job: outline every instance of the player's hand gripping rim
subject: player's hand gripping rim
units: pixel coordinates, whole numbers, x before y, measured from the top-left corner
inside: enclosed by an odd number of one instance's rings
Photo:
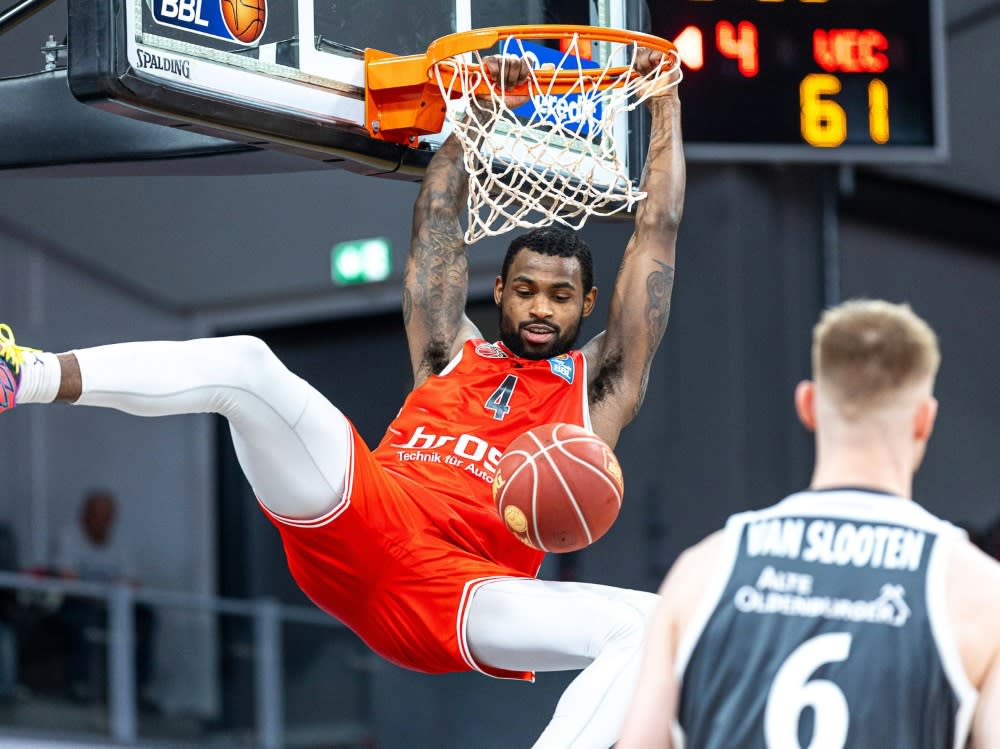
[[[501,98],[506,106],[511,110],[521,106],[531,100],[529,95],[507,93],[523,86],[529,81],[531,74],[529,63],[525,58],[508,55],[492,55],[484,58],[482,64],[483,72],[497,96]]]
[[[682,76],[680,68],[676,63],[676,52],[668,53],[658,50],[642,47],[636,49],[635,66],[636,71],[645,77],[658,69],[668,69],[640,87],[638,91],[642,94],[647,94],[651,99],[666,98],[678,98],[677,88]]]

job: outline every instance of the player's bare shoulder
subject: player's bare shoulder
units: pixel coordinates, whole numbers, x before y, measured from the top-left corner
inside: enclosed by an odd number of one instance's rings
[[[948,571],[948,607],[951,621],[968,678],[977,689],[981,688],[991,665],[1000,662],[1000,604],[1000,562],[991,558],[969,541],[963,539],[956,542],[953,548]]]
[[[678,634],[683,634],[705,594],[707,581],[714,579],[719,572],[720,556],[724,541],[724,531],[719,530],[713,533],[698,543],[682,552],[671,568],[659,590],[667,608],[671,612],[670,619]]]

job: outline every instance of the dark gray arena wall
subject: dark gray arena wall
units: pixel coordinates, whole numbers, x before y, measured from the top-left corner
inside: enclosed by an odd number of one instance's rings
[[[361,370],[375,359],[396,370],[398,382],[331,382],[331,394],[345,410],[382,408],[387,421],[405,391],[405,355],[393,317],[399,286],[336,291],[317,269],[333,242],[356,237],[357,226],[395,238],[398,265],[404,254],[414,188],[341,175],[304,174],[258,179],[103,178],[97,181],[1,179],[0,261],[6,270],[5,314],[24,342],[58,350],[128,339],[179,338],[238,328],[260,329],[320,319],[334,321],[315,354],[303,350],[300,373],[340,359]],[[811,439],[795,421],[791,389],[808,371],[809,331],[825,299],[822,268],[824,178],[811,168],[692,166],[681,236],[672,319],[654,368],[643,412],[624,433],[618,450],[626,475],[627,499],[620,520],[604,540],[563,568],[550,564],[549,575],[572,574],[582,580],[652,589],[677,552],[713,529],[731,512],[768,504],[809,480]],[[111,412],[65,407],[21,410],[5,416],[20,435],[0,456],[6,481],[0,503],[24,540],[29,560],[45,558],[52,533],[71,514],[83,485],[108,483],[131,502],[122,519],[143,545],[151,585],[216,590],[219,537],[242,533],[252,554],[243,558],[247,592],[289,585],[275,535],[248,498],[244,517],[255,530],[241,530],[223,521],[217,503],[213,422],[200,416],[147,421]],[[941,330],[946,363],[941,378],[942,421],[917,487],[930,506],[955,521],[985,523],[997,512],[994,462],[981,459],[996,437],[990,418],[993,364],[986,321],[996,320],[996,259],[972,247],[915,237],[871,222],[860,227],[839,222],[842,292],[907,298]],[[469,674],[437,678],[410,674],[383,663],[372,673],[376,727],[387,747],[509,746],[526,740],[543,726],[567,677],[543,674],[534,688]],[[162,637],[187,646],[160,653],[170,660],[169,708],[213,709],[212,673],[199,668],[215,645],[210,635],[168,625]],[[169,239],[149,235],[150,221],[162,222],[165,206],[188,205],[236,189],[247,212],[267,215],[272,230],[227,237],[207,207],[171,223]],[[212,271],[212,305],[185,315],[159,301],[179,292],[174,267],[196,275],[208,258],[227,252],[243,261],[228,274]],[[598,282],[606,291],[587,333],[596,333],[630,225],[594,222],[583,231],[595,252]],[[148,296],[116,281],[115,265],[103,257],[101,240],[110,237],[133,262],[161,268],[162,292],[143,284]],[[481,302],[503,255],[504,240],[473,248],[473,285]],[[255,292],[224,301],[229,280],[266,285],[275,253],[281,253],[283,291],[268,298]],[[97,192],[109,206],[130,199],[132,210],[115,214],[116,226],[107,229],[108,213],[78,209]],[[289,302],[288,289],[308,289],[316,307]],[[389,202],[353,198],[384,185]],[[959,479],[963,504],[942,499]],[[383,322],[365,315],[365,294]],[[176,201],[142,200],[142,196],[173,195]],[[343,345],[342,354],[323,360],[333,345]],[[375,350],[356,350],[359,336]]]

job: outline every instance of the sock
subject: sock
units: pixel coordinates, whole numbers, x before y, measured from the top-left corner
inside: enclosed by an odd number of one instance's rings
[[[16,398],[17,404],[38,403],[50,403],[54,401],[58,392],[61,381],[61,367],[57,355],[46,352],[25,352],[24,361],[20,368],[20,382]]]

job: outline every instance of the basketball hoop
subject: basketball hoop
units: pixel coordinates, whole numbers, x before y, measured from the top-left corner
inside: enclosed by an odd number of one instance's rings
[[[376,137],[415,144],[419,135],[440,131],[447,121],[462,146],[469,179],[469,218],[466,233],[467,243],[506,232],[515,227],[530,228],[559,222],[576,230],[592,215],[605,216],[629,210],[646,195],[636,189],[629,177],[624,155],[617,151],[612,133],[623,114],[681,81],[679,58],[672,42],[637,32],[585,26],[510,26],[451,34],[432,43],[424,56],[393,57],[367,50],[369,132]],[[525,84],[511,89],[488,78],[483,62],[484,53],[529,58],[531,71]],[[660,65],[644,75],[634,68],[639,46],[664,53]],[[512,110],[506,97],[527,96],[529,103]],[[558,50],[533,44],[536,40],[559,41]],[[592,44],[602,53],[596,62],[588,52]],[[550,57],[546,62],[539,61],[539,53]]]

